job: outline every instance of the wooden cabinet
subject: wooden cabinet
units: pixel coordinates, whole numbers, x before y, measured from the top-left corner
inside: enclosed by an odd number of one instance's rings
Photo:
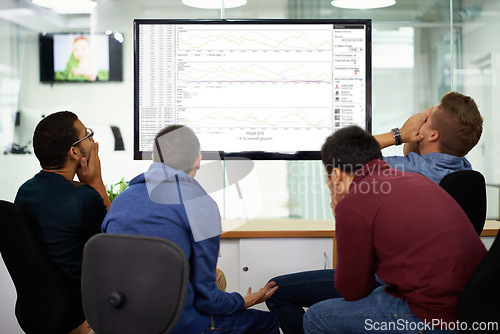
[[[323,237],[316,238],[312,237],[300,237],[286,238],[272,237],[270,238],[230,238],[221,240],[221,248],[218,266],[226,275],[228,292],[235,291],[245,295],[250,287],[256,291],[266,284],[270,279],[276,276],[295,272],[328,268],[333,268],[333,238]],[[266,306],[262,303],[255,308],[266,310]]]

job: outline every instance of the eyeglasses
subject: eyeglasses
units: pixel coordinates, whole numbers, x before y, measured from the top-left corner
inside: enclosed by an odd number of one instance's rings
[[[92,137],[94,135],[94,131],[92,129],[88,128],[86,128],[87,134],[86,136],[79,140],[78,140],[71,145],[71,147],[75,146],[79,143],[88,138]]]

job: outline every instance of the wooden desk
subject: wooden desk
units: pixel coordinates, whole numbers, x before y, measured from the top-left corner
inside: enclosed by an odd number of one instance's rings
[[[244,221],[234,220],[226,220],[222,221],[223,231],[221,238],[268,238],[272,237],[276,238],[305,237],[335,237],[335,227],[334,220],[313,220],[291,219],[261,219],[259,220]]]
[[[481,234],[481,237],[494,237],[497,235],[500,228],[500,221],[496,220],[486,220],[485,225]]]
[[[313,220],[291,219],[261,219],[259,220],[244,221],[238,220],[224,220],[222,224],[224,233],[220,237],[224,239],[247,238],[332,238],[333,244],[332,264],[335,269],[337,261],[336,247],[335,228],[334,220]],[[480,237],[496,237],[500,228],[500,221],[494,220],[487,220]]]
[[[317,238],[332,238],[333,243],[332,266],[336,268],[337,258],[335,232],[335,223],[333,219],[325,220],[282,219],[272,219],[266,220],[252,220],[247,222],[235,220],[229,220],[223,221],[223,233],[220,238]]]

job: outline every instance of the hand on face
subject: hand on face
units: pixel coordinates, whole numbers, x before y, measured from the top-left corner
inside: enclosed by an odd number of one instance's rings
[[[415,143],[420,142],[424,137],[419,133],[422,126],[426,121],[434,107],[431,107],[426,110],[420,112],[410,117],[404,124],[401,128],[402,141],[405,143]]]
[[[332,210],[333,216],[336,218],[335,210],[338,203],[338,199],[334,196],[332,195],[334,194],[330,194],[331,198],[330,206]]]
[[[101,173],[101,169],[100,160],[98,154],[99,144],[91,139],[91,145],[90,152],[87,154],[88,158],[84,156],[80,158],[80,166],[77,171],[77,175],[80,181],[84,183],[91,184],[97,181],[102,181]]]
[[[330,192],[331,201],[330,204],[331,210],[335,218],[335,209],[339,201],[346,195],[347,191],[345,183],[340,181],[337,173],[340,173],[340,171],[334,169],[331,174],[327,177],[327,185]]]

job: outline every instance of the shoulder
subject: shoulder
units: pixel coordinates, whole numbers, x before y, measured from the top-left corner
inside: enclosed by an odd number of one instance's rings
[[[401,166],[407,166],[416,165],[420,164],[425,163],[426,160],[421,156],[413,152],[409,152],[406,156],[395,156],[383,157],[383,160],[387,162],[392,168],[399,169],[401,170]]]
[[[464,157],[455,156],[444,153],[428,153],[421,156],[422,159],[430,163],[437,165],[443,165],[447,166],[452,169],[458,169],[462,170],[467,169],[472,169],[470,162]]]
[[[16,198],[25,195],[28,191],[29,193],[29,189],[36,185],[36,180],[35,182],[33,178],[24,182],[18,189]]]
[[[46,183],[52,183],[59,180],[58,174],[41,171],[40,171],[31,178],[26,181],[21,185],[20,189],[29,188],[27,187],[33,186],[37,187],[41,186]]]
[[[23,206],[27,200],[28,201],[32,196],[33,194],[34,193],[30,190],[35,188],[31,185],[33,184],[32,178],[21,185],[18,190],[14,201],[15,204]]]
[[[27,197],[31,198],[44,196],[56,194],[65,194],[69,191],[77,188],[71,184],[73,183],[58,174],[49,172],[41,171],[32,178],[23,183],[18,190],[16,198]]]
[[[97,196],[100,197],[99,193],[91,186],[87,184],[83,183],[79,183],[76,187],[76,191],[80,193],[82,197],[83,196],[93,197]]]

